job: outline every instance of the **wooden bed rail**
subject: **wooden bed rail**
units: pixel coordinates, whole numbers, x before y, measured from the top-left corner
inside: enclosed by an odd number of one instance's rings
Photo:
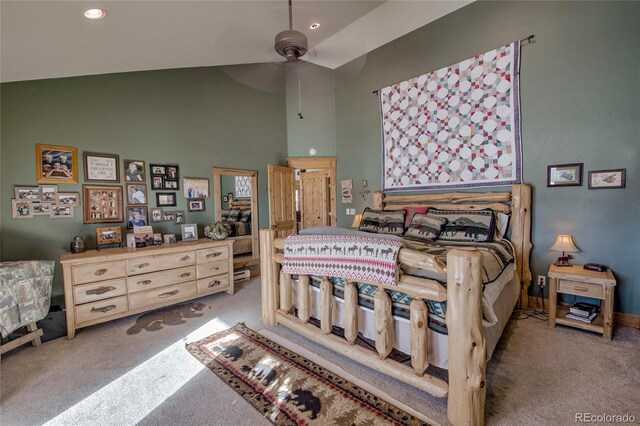
[[[447,256],[447,268],[440,262],[418,263],[412,266],[430,271],[447,272],[447,289],[435,281],[421,278],[403,276],[397,286],[368,283],[379,287],[374,296],[375,340],[376,353],[355,344],[358,333],[358,291],[354,282],[347,281],[344,290],[344,338],[331,334],[333,311],[337,302],[333,295],[333,283],[325,276],[320,283],[319,329],[310,323],[310,276],[300,275],[296,284],[290,275],[279,270],[284,255],[276,251],[284,249],[284,238],[275,238],[276,230],[263,228],[260,232],[261,260],[262,319],[266,326],[283,325],[335,351],[388,375],[438,397],[448,396],[448,417],[454,425],[482,425],[484,420],[486,348],[482,325],[482,281],[481,254],[476,250],[450,250]],[[425,300],[447,300],[447,320],[449,348],[449,383],[425,373],[429,365],[428,355],[429,343],[428,312]],[[411,368],[387,358],[393,348],[395,326],[392,314],[392,302],[386,290],[401,291],[415,298],[410,305]],[[292,287],[298,285],[297,316],[293,314]],[[409,253],[409,263],[415,259],[413,251],[400,249],[399,260],[404,250]]]

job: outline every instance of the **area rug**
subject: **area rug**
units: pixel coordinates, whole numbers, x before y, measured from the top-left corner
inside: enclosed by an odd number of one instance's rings
[[[307,359],[283,347],[241,324],[187,345],[187,350],[276,425],[424,425],[428,424]]]

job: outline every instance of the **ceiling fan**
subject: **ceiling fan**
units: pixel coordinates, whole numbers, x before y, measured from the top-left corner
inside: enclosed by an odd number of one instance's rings
[[[289,29],[278,33],[275,38],[275,49],[278,54],[285,57],[288,62],[298,63],[300,57],[304,56],[308,50],[308,38],[302,33],[293,29],[292,6],[292,0],[288,0],[289,24]]]

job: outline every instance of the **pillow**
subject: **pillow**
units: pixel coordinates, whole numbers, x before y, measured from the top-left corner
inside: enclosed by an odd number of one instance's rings
[[[494,240],[497,241],[507,238],[507,234],[510,218],[510,214],[507,214],[498,212],[496,214],[495,229],[494,236]]]
[[[245,223],[250,222],[251,218],[251,209],[246,209],[248,210],[243,210],[241,211],[241,215],[239,221]]]
[[[417,213],[420,214],[427,214],[428,209],[428,205],[423,207],[404,207],[403,209],[406,213],[404,225],[404,231],[408,230],[408,229],[411,224],[415,214]]]
[[[404,235],[405,238],[414,239],[414,240],[432,242],[437,238],[447,222],[447,218],[426,214],[420,214],[418,213],[413,216],[413,221]]]
[[[221,210],[221,219],[222,221],[226,221],[228,217],[229,213],[229,210]]]
[[[240,210],[233,209],[231,210],[230,210],[228,215],[227,220],[233,222],[238,222],[240,218],[241,212]]]
[[[364,211],[359,228],[360,231],[384,234],[389,234],[402,236],[404,229],[405,211],[403,210],[388,211],[380,210],[373,210],[367,207]]]
[[[372,237],[369,232],[364,232],[351,229],[336,227],[323,226],[323,227],[306,228],[299,231],[299,235],[348,235],[368,237]],[[395,235],[387,234],[384,234],[374,237],[384,240],[404,242],[403,238]]]
[[[450,241],[475,242],[490,242],[493,238],[495,223],[495,215],[493,209],[471,210],[442,210],[433,208],[429,210],[429,214],[437,217],[444,218],[448,220],[437,240]]]

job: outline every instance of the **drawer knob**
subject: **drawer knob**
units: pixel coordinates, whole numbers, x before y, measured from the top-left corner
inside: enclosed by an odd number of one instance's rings
[[[110,286],[103,286],[98,288],[89,290],[86,291],[86,295],[99,295],[112,291],[116,289],[116,287]]]
[[[190,259],[190,256],[187,255],[183,257],[179,260],[183,261],[186,261]]]
[[[211,271],[215,271],[221,269],[218,267],[214,267],[210,268]]]
[[[95,275],[97,276],[100,276],[106,273],[107,271],[107,269],[105,268],[101,268],[103,269],[99,269],[95,271]]]
[[[586,292],[590,290],[586,287],[579,286],[575,286],[574,289],[577,291],[581,291]]]
[[[222,283],[218,280],[214,280],[208,284],[208,288],[211,288],[219,286]]]
[[[142,285],[146,285],[151,284],[152,281],[150,280],[142,280],[144,281],[139,281],[138,284]]]
[[[183,278],[191,276],[191,273],[187,272],[180,274],[180,277]]]
[[[138,268],[145,268],[149,266],[149,263],[140,263],[142,264],[138,264],[137,267]]]
[[[206,255],[206,258],[216,257],[221,255],[223,253],[217,252],[213,253],[211,253]]]
[[[174,290],[174,291],[162,293],[163,294],[158,295],[158,298],[165,298],[177,295],[179,292],[179,290]]]
[[[93,307],[91,310],[92,313],[98,313],[96,312],[105,313],[116,308],[116,305],[109,305],[99,308]]]

